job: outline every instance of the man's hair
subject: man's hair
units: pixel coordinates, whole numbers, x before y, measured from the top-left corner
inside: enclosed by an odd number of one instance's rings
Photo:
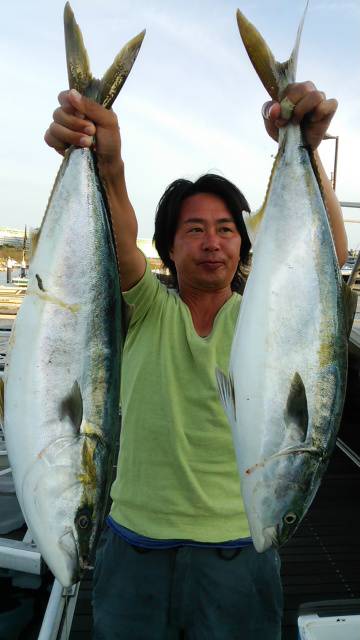
[[[246,277],[246,268],[248,264],[251,244],[243,218],[242,211],[250,211],[249,204],[240,190],[232,183],[223,177],[215,174],[205,174],[193,182],[191,180],[181,179],[176,180],[169,185],[160,200],[156,211],[154,241],[157,251],[165,267],[169,269],[173,279],[174,286],[178,287],[176,268],[174,263],[171,259],[169,253],[172,249],[180,215],[182,204],[185,199],[199,193],[213,194],[221,199],[225,204],[234,221],[241,238],[241,244],[239,260],[239,266],[233,278],[232,285],[233,290],[242,291]]]

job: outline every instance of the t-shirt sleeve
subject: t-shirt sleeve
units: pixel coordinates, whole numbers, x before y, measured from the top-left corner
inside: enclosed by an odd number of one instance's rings
[[[135,323],[144,318],[150,308],[155,302],[160,301],[167,295],[165,286],[161,284],[155,275],[151,271],[149,262],[147,261],[145,273],[137,284],[129,290],[122,293],[124,301],[130,308],[130,321],[129,326],[131,326]]]

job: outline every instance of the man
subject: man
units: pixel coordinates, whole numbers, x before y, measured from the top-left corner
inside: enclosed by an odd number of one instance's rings
[[[245,261],[250,245],[240,212],[249,207],[239,189],[219,176],[204,176],[194,183],[180,179],[168,187],[158,206],[154,236],[160,256],[173,273],[178,290],[169,291],[153,277],[143,255],[136,246],[137,222],[126,188],[117,116],[73,91],[61,93],[54,120],[44,137],[47,143],[62,154],[70,143],[89,148],[95,134],[99,171],[109,199],[123,296],[133,310],[124,349],[121,397],[123,420],[118,472],[112,491],[113,504],[106,531],[99,546],[94,577],[94,631],[96,640],[188,639],[193,640],[276,640],[280,638],[282,602],[278,553],[272,549],[258,555],[252,546],[241,496],[230,430],[218,396],[215,379],[215,366],[227,372],[231,342],[241,298],[232,289],[240,261]],[[337,102],[328,99],[310,83],[296,83],[287,88],[287,97],[295,104],[292,120],[303,123],[308,144],[316,150],[336,110]],[[347,245],[340,207],[318,158],[338,258],[342,264],[347,258]],[[263,109],[267,131],[276,138],[278,128],[288,123],[280,118],[280,105],[274,102]]]

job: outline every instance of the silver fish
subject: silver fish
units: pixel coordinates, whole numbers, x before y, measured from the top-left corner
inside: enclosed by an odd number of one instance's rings
[[[263,208],[246,222],[251,236],[257,234],[253,249],[252,267],[243,298],[232,346],[229,377],[217,371],[220,394],[232,428],[240,477],[241,490],[254,544],[259,552],[285,543],[298,526],[314,498],[334,446],[342,412],[346,384],[348,327],[344,299],[349,296],[341,277],[332,236],[312,155],[304,142],[300,126],[291,123],[279,132],[279,146]],[[296,63],[304,15],[298,31],[295,47],[289,60],[281,64],[277,62],[262,37],[251,23],[238,11],[237,18],[242,39],[258,74],[273,99],[279,100],[286,86],[295,80]]]
[[[37,245],[30,267],[28,288],[11,336],[5,375],[4,423],[7,449],[13,473],[18,500],[29,528],[46,562],[60,583],[66,587],[79,580],[82,570],[89,565],[103,519],[112,475],[112,467],[119,424],[120,361],[122,341],[121,298],[116,256],[105,199],[97,172],[95,155],[91,150],[70,148],[58,173],[41,228]],[[110,107],[130,71],[144,36],[144,32],[128,43],[100,82],[92,78],[80,31],[68,3],[64,12],[67,56],[70,86]]]

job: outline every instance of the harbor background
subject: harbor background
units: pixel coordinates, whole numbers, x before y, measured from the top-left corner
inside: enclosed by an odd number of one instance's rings
[[[184,6],[180,0],[165,4],[162,0],[125,0],[121,3],[110,0],[104,5],[97,1],[72,0],[71,4],[83,33],[94,76],[100,77],[126,41],[146,27],[147,31],[138,59],[114,106],[121,127],[128,191],[139,221],[139,236],[151,238],[156,206],[167,185],[177,177],[194,178],[208,171],[215,171],[235,182],[243,191],[253,210],[262,205],[277,145],[265,134],[260,109],[268,97],[241,44],[235,17],[239,0],[203,0]],[[57,93],[68,86],[62,20],[64,0],[40,1],[30,4],[22,0],[4,4],[0,65],[3,87],[11,87],[11,92],[1,101],[2,143],[0,157],[1,225],[22,229],[26,223],[39,227],[62,158],[45,145],[43,138],[57,104]],[[340,105],[330,127],[331,133],[339,138],[337,193],[340,201],[359,201],[358,167],[360,143],[360,85],[355,61],[360,60],[360,3],[351,1],[339,2],[312,0],[309,4],[300,47],[297,77],[299,81],[312,80],[329,97],[336,97]],[[291,53],[305,1],[274,0],[270,3],[243,0],[240,8],[266,38],[277,59],[286,60]],[[335,140],[328,140],[319,147],[328,175],[333,169]],[[360,246],[360,224],[347,226],[351,249]],[[356,211],[344,210],[344,217],[356,217]]]

